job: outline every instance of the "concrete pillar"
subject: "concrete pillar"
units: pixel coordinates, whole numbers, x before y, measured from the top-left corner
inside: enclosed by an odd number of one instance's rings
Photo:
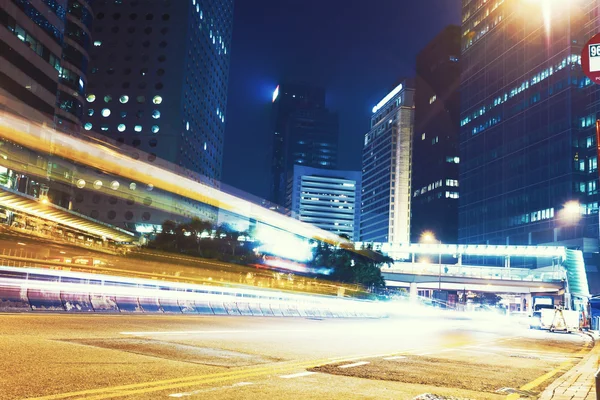
[[[530,314],[532,311],[533,304],[532,303],[532,297],[531,293],[529,293],[524,296],[523,297],[526,303],[524,311]]]
[[[417,285],[415,282],[411,282],[410,284],[409,293],[410,300],[415,301],[418,297],[418,290]]]

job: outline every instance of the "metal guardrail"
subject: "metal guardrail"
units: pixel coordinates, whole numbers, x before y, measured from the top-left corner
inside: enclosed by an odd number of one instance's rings
[[[107,312],[106,308],[98,309],[93,307],[94,301],[109,305],[109,311],[164,312],[169,309],[184,313],[263,316],[382,317],[382,313],[370,302],[330,297],[271,292],[244,288],[230,288],[164,281],[159,282],[155,280],[33,268],[11,267],[0,267],[0,311],[28,310],[55,311],[76,311]],[[188,311],[201,309],[206,311]],[[259,310],[269,310],[268,313]]]

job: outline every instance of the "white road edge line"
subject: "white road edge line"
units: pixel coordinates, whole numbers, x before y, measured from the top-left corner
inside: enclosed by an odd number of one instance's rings
[[[285,379],[289,379],[307,376],[314,374],[316,374],[316,372],[304,371],[306,372],[295,373],[297,374],[283,375],[279,377]]]
[[[360,361],[362,362],[357,362],[352,364],[348,364],[337,367],[339,368],[350,368],[365,365],[370,364],[370,362],[366,361]]]

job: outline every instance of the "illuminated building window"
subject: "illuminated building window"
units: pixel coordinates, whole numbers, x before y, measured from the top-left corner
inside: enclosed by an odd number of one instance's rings
[[[102,44],[102,42],[100,41],[94,41],[94,46],[96,47],[100,47]]]
[[[158,133],[160,129],[158,125],[153,125],[151,129],[152,133]]]
[[[119,124],[117,128],[119,132],[122,132],[126,130],[126,125],[124,124]]]
[[[105,108],[103,109],[102,109],[101,113],[103,117],[107,117],[110,116],[111,112],[110,109],[106,108]]]
[[[89,94],[86,99],[87,101],[87,102],[91,103],[95,101],[96,97],[94,94]]]
[[[94,114],[94,109],[88,109],[88,116],[93,116]]]
[[[92,123],[88,122],[86,124],[85,122],[84,129],[89,131],[90,130],[91,130],[93,126],[92,127]]]
[[[130,183],[129,188],[129,189],[133,191],[136,190],[137,186],[136,183]]]
[[[120,102],[124,104],[128,102],[129,101],[129,97],[126,95],[122,95],[119,100]]]
[[[435,96],[434,94],[429,100],[429,104],[431,104],[435,102],[437,98],[436,94]]]
[[[142,126],[140,125],[135,125],[134,130],[136,132],[141,132],[142,130]]]
[[[155,104],[161,104],[163,99],[162,98],[161,96],[156,95],[155,97],[154,95],[153,102]]]
[[[112,100],[112,96],[108,95],[107,94],[104,98],[104,100],[106,103],[110,103]]]
[[[118,181],[112,181],[111,184],[111,189],[115,190],[119,190],[118,189],[120,185]]]
[[[96,180],[93,185],[94,189],[99,189],[101,188],[103,184],[102,185],[102,181],[98,180]]]
[[[152,114],[152,118],[157,119],[159,119],[161,115],[160,111],[158,110],[154,110]]]

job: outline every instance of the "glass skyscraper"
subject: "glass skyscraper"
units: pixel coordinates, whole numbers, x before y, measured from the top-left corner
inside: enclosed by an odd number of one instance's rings
[[[221,177],[233,15],[233,0],[139,0],[125,1],[103,0],[94,2],[95,19],[93,36],[92,61],[87,94],[87,107],[84,128],[106,135],[120,143],[125,143],[149,154],[146,161],[152,162],[158,157],[202,175],[206,184],[217,185]]]
[[[597,251],[598,233],[598,171],[595,132],[597,90],[582,72],[580,55],[582,47],[591,34],[596,4],[588,0],[532,2],[512,0],[463,0],[460,147],[460,185],[459,242],[473,244],[483,243],[520,245],[557,243],[582,248],[586,254]]]
[[[432,232],[438,240],[444,243],[456,243],[458,234],[459,170],[460,159],[458,145],[460,110],[459,86],[460,82],[460,26],[449,26],[439,34],[418,54],[416,66],[417,73],[415,99],[415,127],[413,139],[412,162],[411,241],[418,242],[424,232]]]
[[[76,133],[81,125],[83,114],[83,99],[87,81],[86,74],[89,60],[90,36],[93,14],[88,0],[60,0],[31,2],[26,0],[1,0],[0,5],[0,55],[2,59],[0,73],[0,91],[11,99],[34,109],[40,113],[37,118],[29,113],[28,118],[51,120],[57,128]]]
[[[404,80],[374,107],[371,119],[371,129],[364,137],[362,168],[362,190],[360,228],[360,242],[377,242],[410,243],[411,173],[411,154],[414,123],[414,81]]]
[[[286,83],[278,85],[273,95],[273,132],[271,150],[271,174],[270,201],[283,207],[286,203],[286,189],[293,174],[294,165],[298,165],[318,168],[335,169],[337,165],[337,159],[339,126],[337,113],[331,112],[325,108],[325,89],[305,84],[293,84]]]

